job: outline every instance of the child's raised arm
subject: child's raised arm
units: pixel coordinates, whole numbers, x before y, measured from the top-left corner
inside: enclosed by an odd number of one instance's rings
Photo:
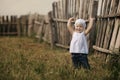
[[[73,20],[74,22],[74,18],[69,18],[68,22],[67,23],[67,27],[70,33],[73,34],[74,29],[73,28],[71,24]]]
[[[92,29],[93,25],[94,18],[91,18],[90,16],[89,20],[89,24],[86,30],[85,31],[85,35],[87,35],[90,31]]]

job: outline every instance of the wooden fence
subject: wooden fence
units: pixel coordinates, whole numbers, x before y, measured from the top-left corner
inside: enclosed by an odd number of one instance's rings
[[[19,18],[16,16],[0,16],[0,36],[16,36],[27,35],[27,33],[28,21],[27,16],[22,16]]]
[[[55,24],[54,28],[53,26],[53,31],[51,32],[55,33],[51,35],[55,36],[53,38],[55,39],[53,39],[54,41],[53,42],[58,46],[64,47],[65,48],[69,48],[70,40],[71,40],[71,36],[69,32],[68,31],[67,26],[67,22],[68,18],[72,17],[77,18],[75,19],[81,18],[85,19],[87,22],[87,20],[91,14],[92,15],[95,16],[97,13],[97,1],[91,0],[60,0],[57,2],[55,2],[52,4],[53,8],[53,12],[52,10],[53,16],[52,15],[53,19],[53,20]],[[91,39],[89,38],[88,38],[89,40],[88,41]],[[94,7],[94,11],[93,9]]]
[[[92,47],[95,49],[95,53],[102,53],[96,55],[102,55],[102,56],[105,60],[109,59],[109,55],[107,54],[120,54],[120,0],[98,0],[98,3],[97,0],[60,0],[57,2],[55,2],[51,5],[53,5],[53,20],[55,24],[55,26],[53,28],[53,34],[51,35],[55,36],[52,38],[54,38],[52,42],[55,43],[56,41],[56,45],[59,46],[67,48],[69,48],[69,44],[71,39],[71,36],[68,31],[66,25],[68,18],[73,17],[78,18],[82,18],[87,20],[89,16],[89,15],[96,16],[96,22],[94,23],[94,27],[89,36],[88,41],[88,42],[91,41],[89,45],[92,43],[93,45],[94,43],[96,44]],[[94,40],[95,39],[97,40]]]
[[[99,17],[98,15],[96,24],[97,30],[97,36],[95,45],[92,47],[96,50],[95,53],[101,53],[96,55],[101,55],[106,61],[108,60],[110,56],[109,57],[108,53],[113,54],[120,54],[120,0],[100,0],[99,3],[98,9],[98,13]]]
[[[43,22],[44,20],[44,16],[42,15],[34,14],[30,14],[28,15],[23,15],[19,17],[15,16],[0,16],[0,36],[29,36],[29,37],[33,35],[37,34],[39,28],[39,24]]]
[[[17,16],[0,16],[0,36],[14,35],[18,35],[19,34],[18,30],[17,21],[18,23],[17,19]]]
[[[39,19],[35,19],[34,22],[34,28],[37,28],[33,30],[35,30],[34,33],[35,33],[34,37],[38,39],[39,43],[41,40],[47,41],[45,42],[51,43],[52,39],[51,41],[53,35],[51,35],[51,30],[52,32],[51,27],[52,27],[51,23],[52,23],[49,16],[49,12],[48,15],[41,16],[39,17],[35,17]]]

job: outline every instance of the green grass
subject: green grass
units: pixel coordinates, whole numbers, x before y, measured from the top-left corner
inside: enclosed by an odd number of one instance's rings
[[[73,68],[71,60],[71,56],[67,50],[55,47],[54,50],[51,49],[49,44],[45,43],[46,42],[39,43],[35,42],[35,40],[30,38],[22,37],[24,38],[10,37],[3,37],[1,38],[0,39],[0,80],[106,80],[110,78],[111,72],[111,71],[107,69],[106,64],[99,59],[96,58],[92,55],[89,56],[89,62],[91,66],[91,70],[88,71],[83,69],[78,70]]]

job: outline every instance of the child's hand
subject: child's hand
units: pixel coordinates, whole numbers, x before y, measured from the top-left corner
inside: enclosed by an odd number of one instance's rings
[[[71,26],[71,22],[75,20],[72,16],[71,18],[68,19],[67,26]]]
[[[76,20],[72,17],[70,18],[69,18],[68,22],[70,22]]]

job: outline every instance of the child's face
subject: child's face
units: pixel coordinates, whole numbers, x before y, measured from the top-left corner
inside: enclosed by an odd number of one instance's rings
[[[84,31],[84,27],[80,24],[78,24],[75,26],[75,30],[78,32],[83,32]]]

